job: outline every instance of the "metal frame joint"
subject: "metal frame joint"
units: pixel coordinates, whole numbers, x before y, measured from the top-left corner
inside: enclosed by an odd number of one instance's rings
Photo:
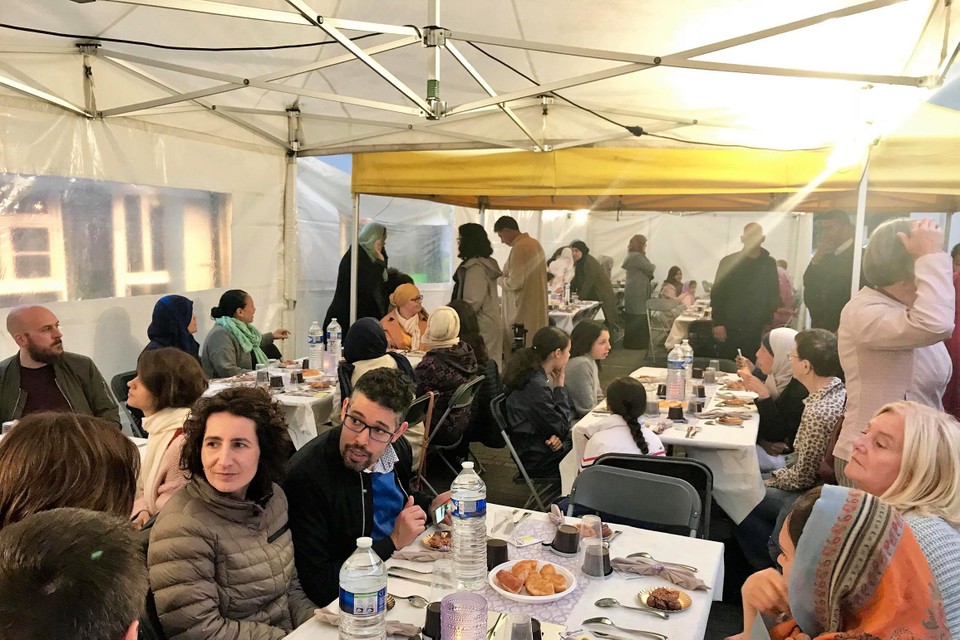
[[[422,28],[422,41],[424,46],[432,48],[445,46],[446,40],[450,33],[450,31],[438,26],[427,26]]]

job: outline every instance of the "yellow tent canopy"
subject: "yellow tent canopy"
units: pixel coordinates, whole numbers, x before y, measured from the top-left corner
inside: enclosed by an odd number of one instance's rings
[[[816,181],[826,171],[831,151],[781,151],[732,148],[572,148],[547,153],[501,150],[393,152],[358,154],[354,157],[352,184],[355,193],[413,198],[464,206],[497,209],[631,210],[636,211],[724,211],[777,210],[785,200]],[[960,211],[960,115],[951,110],[925,104],[902,128],[871,151],[867,209],[871,212]],[[859,165],[831,174],[791,208],[802,211],[856,208],[857,189],[863,166]]]

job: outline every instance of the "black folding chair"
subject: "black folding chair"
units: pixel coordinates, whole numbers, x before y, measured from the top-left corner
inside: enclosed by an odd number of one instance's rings
[[[510,427],[506,415],[506,397],[503,393],[491,400],[491,410],[500,430],[504,441],[518,469],[518,475],[513,481],[518,484],[526,483],[531,493],[523,508],[529,508],[534,502],[542,512],[547,510],[546,504],[550,503],[560,495],[560,479],[556,477],[542,478],[532,478],[527,472],[509,436]]]

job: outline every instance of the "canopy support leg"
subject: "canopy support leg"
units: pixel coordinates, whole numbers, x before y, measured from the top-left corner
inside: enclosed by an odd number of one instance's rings
[[[300,335],[296,323],[295,311],[298,297],[299,277],[299,252],[296,197],[298,151],[303,133],[300,126],[300,109],[295,106],[287,109],[288,139],[288,149],[286,155],[283,224],[282,261],[282,277],[281,290],[283,295],[282,326],[289,329],[294,337],[291,345],[286,345],[291,351],[285,354],[289,357],[297,357],[296,337]]]
[[[359,241],[360,217],[360,193],[352,193],[353,205],[353,222],[351,248],[350,273],[350,281],[351,285],[350,294],[350,305],[349,322],[351,326],[357,319],[358,277],[358,263]]]

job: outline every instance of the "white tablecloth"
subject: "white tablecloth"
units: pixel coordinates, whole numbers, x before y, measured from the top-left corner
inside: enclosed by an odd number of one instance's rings
[[[755,446],[760,416],[754,412],[741,428],[715,424],[709,425],[688,414],[687,419],[691,424],[695,423],[703,429],[692,439],[685,438],[687,424],[667,430],[659,436],[664,444],[684,447],[687,456],[707,464],[713,472],[713,499],[737,523],[741,522],[764,497],[765,491],[759,469]],[[579,462],[572,451],[561,461],[560,468],[563,494],[569,494],[579,469]],[[583,434],[588,426],[609,416],[590,413],[575,424],[572,431],[572,438],[585,438]],[[656,377],[665,378],[666,369],[644,367],[632,372],[633,377]],[[707,385],[708,411],[714,404],[715,385]]]
[[[319,428],[330,419],[333,409],[333,389],[320,392],[315,397],[293,396],[281,393],[274,396],[284,409],[285,418],[293,444],[298,449],[318,435]],[[209,396],[214,395],[220,391],[236,384],[217,381],[212,381],[204,395]]]
[[[681,562],[698,567],[698,576],[712,589],[693,591],[687,590],[694,603],[684,612],[671,614],[667,621],[642,613],[620,609],[601,609],[593,604],[600,597],[615,597],[625,604],[635,602],[638,591],[651,586],[671,586],[662,579],[644,576],[629,580],[614,574],[604,581],[591,581],[578,571],[574,571],[578,581],[587,580],[585,589],[578,588],[567,598],[580,598],[574,603],[563,603],[563,611],[569,611],[564,621],[568,630],[581,629],[582,621],[590,617],[605,616],[621,626],[649,630],[667,635],[671,640],[700,639],[704,637],[712,600],[722,600],[724,572],[723,561],[723,547],[721,543],[614,525],[613,529],[623,531],[611,544],[611,557],[622,557],[636,551],[647,551],[660,560]],[[287,636],[290,640],[336,640],[337,628],[312,619]],[[403,600],[398,600],[395,608],[388,615],[388,619],[423,626],[425,610],[415,608]],[[397,596],[418,595],[430,597],[430,586],[390,577],[387,590]],[[521,535],[552,531],[547,514],[535,512],[517,527],[516,534]],[[541,546],[533,552],[511,546],[508,553],[511,560],[540,556]],[[488,532],[497,521],[497,513],[509,512],[508,508],[489,504],[487,516]],[[429,570],[431,564],[391,560],[389,566],[408,566],[422,571]],[[559,603],[542,605],[544,620],[550,611],[556,612]],[[552,561],[568,566],[576,563],[551,555]],[[545,634],[543,640],[558,640],[557,636]],[[429,581],[430,576],[419,576]]]
[[[596,315],[601,303],[597,301],[583,301],[570,305],[569,309],[565,311],[557,309],[549,309],[549,316],[554,321],[557,327],[562,329],[568,333],[572,332],[574,326],[583,320],[592,318]]]

